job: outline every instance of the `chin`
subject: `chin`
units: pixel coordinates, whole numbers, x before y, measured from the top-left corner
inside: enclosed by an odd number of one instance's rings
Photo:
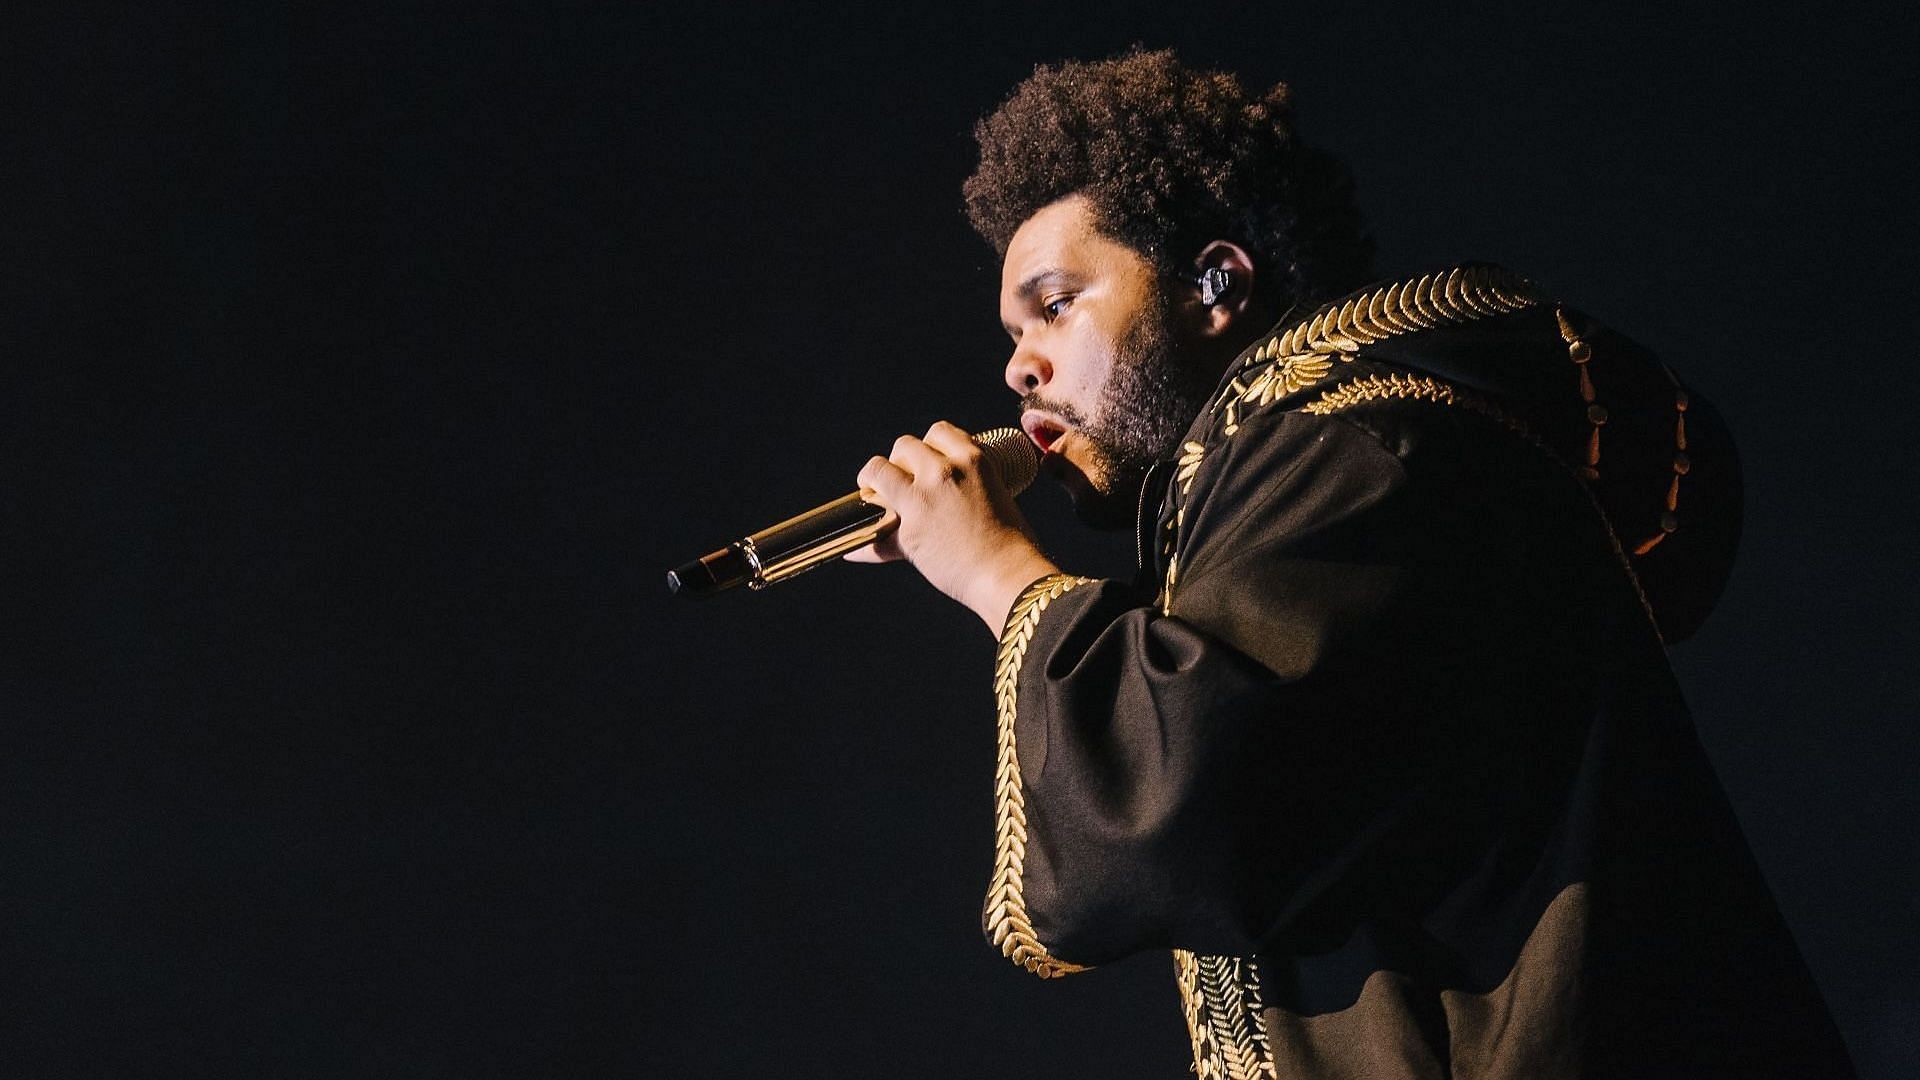
[[[1091,477],[1074,464],[1056,455],[1049,455],[1043,462],[1043,468],[1065,488],[1070,498],[1076,518],[1093,529],[1114,531],[1134,528],[1138,509],[1138,486],[1142,476],[1119,476],[1104,471],[1097,477]]]

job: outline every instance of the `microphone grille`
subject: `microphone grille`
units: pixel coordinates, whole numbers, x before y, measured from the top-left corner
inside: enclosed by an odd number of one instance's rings
[[[1039,452],[1030,439],[1019,428],[1002,427],[981,432],[973,436],[973,441],[981,447],[985,458],[990,462],[1011,493],[1017,495],[1029,487],[1037,475],[1041,459]]]

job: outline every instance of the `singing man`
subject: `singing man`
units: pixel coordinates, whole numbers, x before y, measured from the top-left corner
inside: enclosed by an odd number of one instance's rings
[[[1653,354],[1517,271],[1471,263],[1378,281],[1344,168],[1296,135],[1285,86],[1251,94],[1231,75],[1185,68],[1170,52],[1136,51],[1112,60],[1040,68],[977,126],[981,164],[963,187],[971,222],[1003,258],[998,315],[1013,343],[1004,373],[1025,429],[1088,523],[1137,531],[1138,577],[1092,580],[1055,565],[965,431],[945,422],[869,461],[857,478],[900,523],[856,561],[904,560],[997,633],[997,837],[984,921],[991,943],[1026,971],[1051,978],[1149,951],[1170,952],[1200,1077],[1831,1077],[1853,1073],[1836,1030],[1754,862],[1697,738],[1664,652],[1704,620],[1729,572],[1740,525],[1740,469],[1727,428],[1706,400]]]

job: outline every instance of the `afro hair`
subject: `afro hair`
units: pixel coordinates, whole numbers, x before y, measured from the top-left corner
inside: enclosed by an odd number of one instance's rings
[[[1089,199],[1097,228],[1169,274],[1193,274],[1192,262],[1207,243],[1222,238],[1244,247],[1255,260],[1256,298],[1279,310],[1343,294],[1371,278],[1373,243],[1355,203],[1351,175],[1337,159],[1305,143],[1294,133],[1288,88],[1282,84],[1254,97],[1232,75],[1186,68],[1170,51],[1136,49],[1112,59],[1040,67],[975,127],[981,163],[962,189],[972,226],[1003,256],[1017,228],[1037,210],[1076,193]]]

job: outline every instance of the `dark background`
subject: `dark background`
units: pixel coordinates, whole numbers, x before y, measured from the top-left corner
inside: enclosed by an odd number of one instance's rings
[[[991,854],[991,635],[903,568],[831,567],[764,594],[669,600],[665,567],[847,489],[866,456],[944,416],[974,429],[1010,421],[994,259],[960,215],[972,124],[1038,62],[1150,44],[1295,89],[1303,130],[1351,161],[1390,276],[1473,256],[1508,264],[1663,353],[1722,407],[1743,444],[1751,502],[1744,554],[1718,615],[1674,656],[1705,743],[1863,1071],[1878,1078],[1920,1072],[1915,705],[1914,214],[1904,167],[1916,122],[1912,26],[1862,9],[1665,6],[1657,16],[1545,4],[1495,13],[1217,2],[808,11],[774,4],[663,13],[643,5],[203,11],[73,10],[6,34],[4,372],[4,729],[0,758],[0,1071],[11,1076],[1185,1076],[1187,1040],[1164,956],[1044,985],[1003,962],[976,930]],[[1128,573],[1126,542],[1077,534],[1052,491],[1025,499],[1060,558],[1085,571]]]

